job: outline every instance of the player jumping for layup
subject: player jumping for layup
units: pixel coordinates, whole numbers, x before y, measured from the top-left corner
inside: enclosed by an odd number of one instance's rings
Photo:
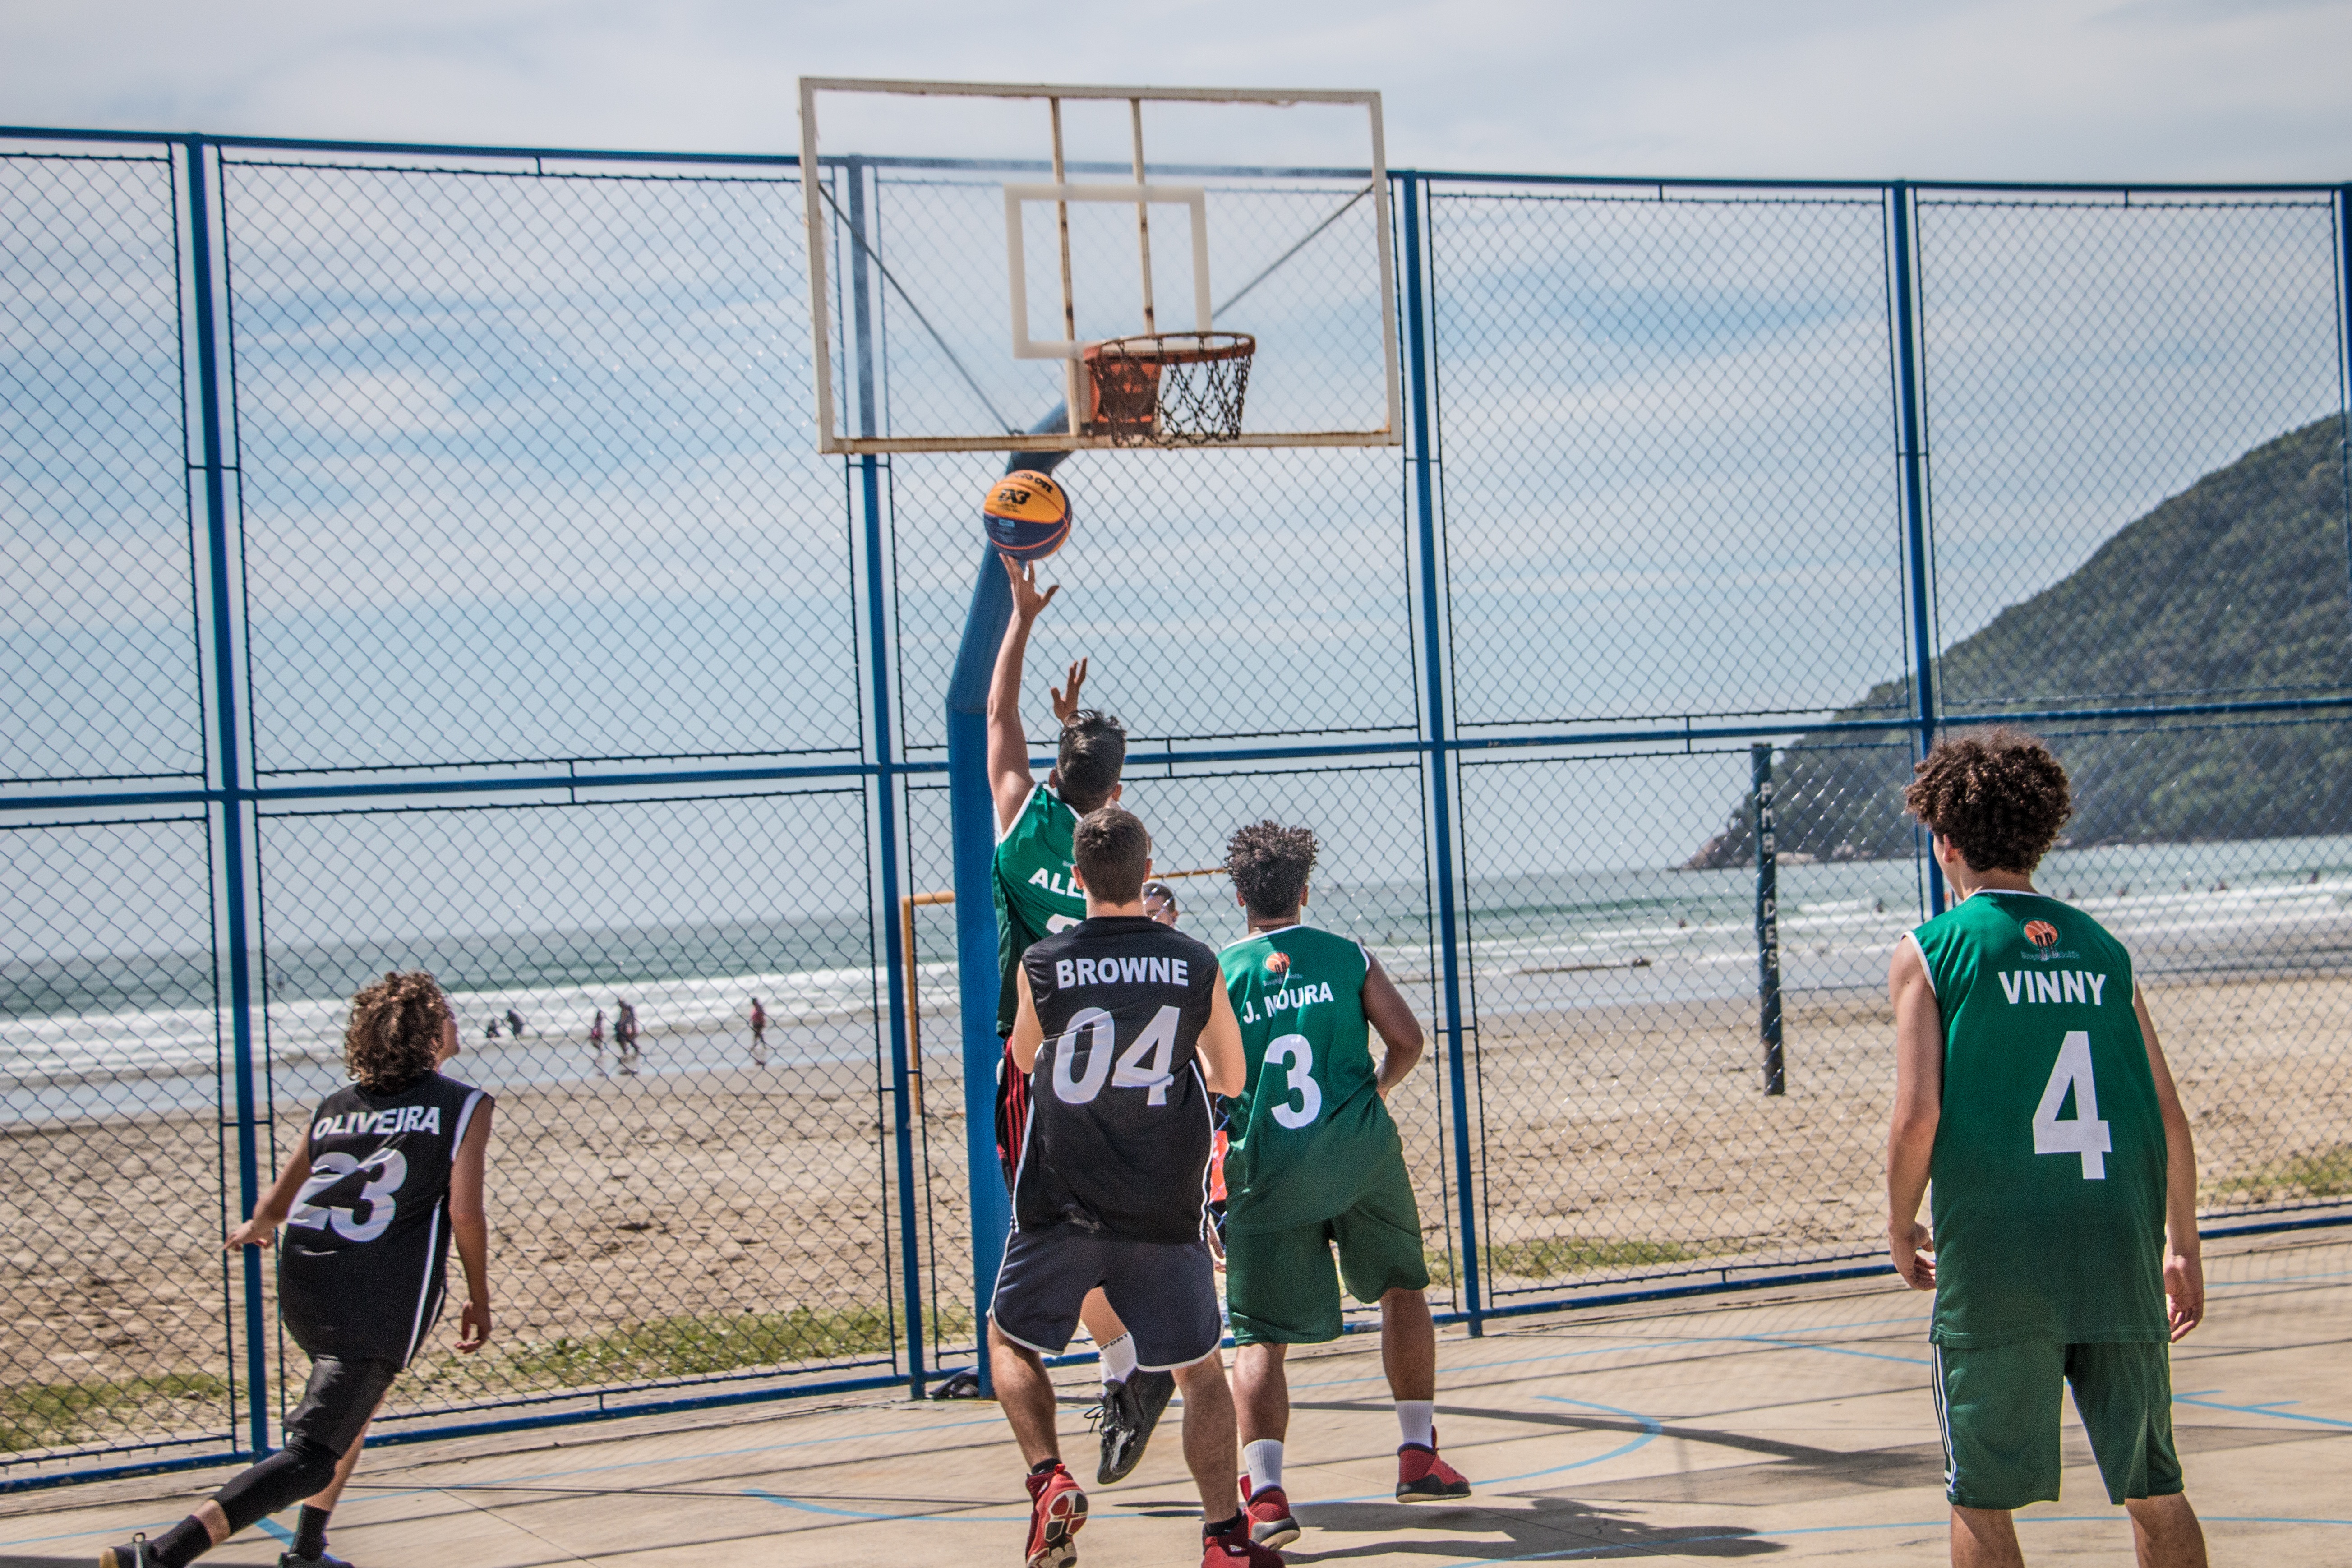
[[[1072,877],[1072,833],[1078,816],[1118,799],[1126,734],[1115,718],[1077,706],[1087,667],[1084,658],[1069,666],[1066,689],[1052,690],[1053,710],[1061,729],[1056,765],[1042,785],[1031,774],[1020,698],[1026,644],[1035,620],[1060,588],[1036,589],[1034,569],[1001,557],[1012,583],[1013,606],[994,668],[988,704],[988,762],[998,830],[992,880],[1000,950],[999,1037],[1009,1037],[1015,1015],[1015,975],[1025,950],[1046,934],[1072,927],[1087,917],[1087,905]],[[1102,1294],[1089,1294],[1081,1317],[1101,1352],[1097,1484],[1109,1485],[1124,1478],[1138,1465],[1176,1385],[1165,1372],[1139,1372],[1133,1342]],[[996,1139],[1008,1186],[1029,1110],[1028,1082],[1007,1060],[1000,1064]]]
[[[1914,1289],[1934,1289],[1935,1394],[1945,1454],[1952,1563],[1964,1568],[2014,1568],[2022,1563],[2011,1510],[2061,1495],[2060,1382],[2069,1383],[2111,1501],[2127,1509],[2145,1568],[2203,1568],[2201,1529],[2187,1500],[2171,1427],[2168,1346],[2196,1327],[2204,1310],[2192,1138],[2127,952],[2087,914],[2033,890],[2031,876],[2072,813],[2069,784],[2061,764],[2034,739],[1999,731],[1937,745],[1918,767],[1906,804],[1933,833],[1936,859],[1960,901],[1898,942],[1889,971],[1897,1036],[1896,1098],[1888,1148],[1889,1238],[1894,1265]],[[1933,1239],[1916,1214],[1933,1177]]]
[[[1469,1496],[1470,1484],[1437,1456],[1433,1423],[1435,1342],[1416,1199],[1384,1097],[1412,1070],[1424,1048],[1419,1020],[1379,964],[1359,942],[1301,923],[1318,844],[1311,830],[1264,822],[1239,829],[1229,841],[1227,861],[1251,933],[1219,953],[1223,977],[1242,1031],[1249,1081],[1233,1114],[1226,1163],[1228,1300],[1236,1346],[1234,1385],[1253,1539],[1278,1546],[1297,1537],[1281,1472],[1289,1407],[1285,1364],[1287,1345],[1334,1341],[1343,1329],[1339,1274],[1357,1300],[1381,1306],[1382,1356],[1402,1436],[1395,1496],[1402,1500],[1445,1500]],[[1370,1051],[1369,1032],[1379,1032],[1385,1048],[1377,1063]]]
[[[1086,1295],[1101,1288],[1129,1326],[1142,1367],[1170,1373],[1184,1392],[1184,1453],[1203,1502],[1203,1568],[1278,1568],[1279,1555],[1252,1542],[1234,1479],[1236,1460],[1233,1409],[1219,1348],[1222,1333],[1212,1258],[1203,1237],[1212,1093],[1234,1093],[1244,1083],[1241,1039],[1210,949],[1145,915],[1140,889],[1149,869],[1149,837],[1138,818],[1113,805],[1082,818],[1074,831],[1076,870],[1088,918],[1029,947],[1016,977],[1017,1016],[1010,1045],[1016,1068],[1032,1078],[1032,1112],[1018,1155],[1013,1221],[993,1298],[988,1331],[996,1393],[1028,1463],[1033,1508],[1027,1568],[1067,1568],[1087,1510],[1085,1495],[1058,1458],[1054,1392],[1041,1358],[1066,1345]]]
[[[433,1329],[442,1303],[448,1241],[454,1232],[469,1288],[457,1349],[475,1352],[491,1333],[483,1184],[492,1110],[491,1097],[436,1070],[459,1050],[456,1018],[430,974],[388,974],[353,997],[344,1059],[356,1082],[328,1096],[252,1216],[231,1234],[227,1247],[266,1246],[281,1222],[289,1231],[279,1256],[278,1302],[286,1329],[313,1362],[302,1401],[285,1422],[285,1447],[232,1479],[194,1513],[152,1542],[142,1539],[101,1552],[99,1568],[182,1568],[234,1533],[299,1500],[304,1501],[292,1550],[279,1557],[280,1568],[349,1568],[326,1553],[327,1518],[355,1467],[374,1407]]]

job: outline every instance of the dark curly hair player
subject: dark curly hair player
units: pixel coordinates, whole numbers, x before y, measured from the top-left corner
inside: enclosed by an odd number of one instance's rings
[[[268,1247],[280,1224],[289,1231],[279,1252],[278,1303],[287,1333],[312,1360],[303,1398],[284,1423],[284,1448],[234,1478],[193,1514],[152,1541],[142,1536],[100,1552],[100,1568],[182,1568],[232,1535],[299,1501],[302,1506],[291,1548],[279,1557],[279,1568],[349,1568],[326,1552],[329,1517],[357,1463],[376,1405],[435,1327],[443,1300],[448,1242],[454,1234],[468,1287],[457,1350],[476,1352],[491,1334],[483,1188],[493,1106],[490,1096],[438,1070],[460,1050],[457,1019],[432,974],[390,973],[352,997],[343,1055],[352,1082],[324,1100],[252,1215],[230,1233],[226,1247]]]
[[[2061,1495],[2060,1384],[2070,1384],[2109,1499],[2129,1512],[2140,1563],[2154,1568],[2202,1568],[2207,1556],[2171,1432],[2168,1346],[2196,1328],[2205,1311],[2191,1133],[2127,950],[2087,913],[2034,889],[2032,875],[2073,814],[2072,790],[2061,763],[2033,736],[2002,729],[1939,743],[1917,767],[1906,804],[1933,836],[1933,852],[1958,902],[1898,942],[1888,973],[1896,1032],[1895,1100],[1887,1150],[1889,1251],[1906,1282],[1936,1294],[1931,1337],[1955,1565],[2021,1563],[2012,1510]],[[1917,1217],[1932,1180],[1932,1230]]]

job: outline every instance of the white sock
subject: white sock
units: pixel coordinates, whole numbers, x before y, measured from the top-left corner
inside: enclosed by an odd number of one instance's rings
[[[1282,1487],[1283,1444],[1280,1440],[1262,1439],[1244,1445],[1244,1460],[1249,1477],[1253,1496]]]
[[[1415,1444],[1433,1449],[1433,1401],[1415,1401],[1397,1400],[1395,1407],[1403,1444]]]
[[[1122,1333],[1108,1344],[1099,1347],[1101,1381],[1105,1385],[1122,1382],[1138,1368],[1138,1359],[1131,1333]]]

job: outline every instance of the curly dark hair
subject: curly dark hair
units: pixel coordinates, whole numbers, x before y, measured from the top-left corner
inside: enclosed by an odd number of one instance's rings
[[[1059,734],[1056,768],[1059,797],[1079,816],[1084,816],[1105,805],[1119,781],[1126,747],[1126,731],[1118,720],[1097,710],[1078,710]]]
[[[1286,827],[1267,819],[1236,829],[1228,840],[1225,866],[1252,916],[1264,921],[1297,913],[1318,853],[1318,840],[1312,830],[1304,826]]]
[[[2004,726],[1984,735],[1939,742],[1915,769],[1916,779],[1906,790],[1905,805],[1919,821],[1955,846],[1972,870],[2030,874],[2057,841],[2074,809],[2068,778],[2063,767],[2038,738]]]
[[[434,1070],[446,1023],[452,1016],[448,1003],[434,974],[417,970],[404,973],[391,972],[353,995],[344,1042],[344,1061],[352,1079],[371,1092],[399,1090]]]

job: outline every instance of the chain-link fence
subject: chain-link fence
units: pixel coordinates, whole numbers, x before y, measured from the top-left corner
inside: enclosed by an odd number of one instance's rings
[[[958,966],[944,705],[980,552],[971,513],[986,457],[815,458],[800,170],[790,161],[58,135],[0,145],[0,477],[6,898],[0,1084],[9,1203],[0,1486],[267,1446],[302,1368],[274,1329],[268,1268],[219,1249],[339,1071],[344,1003],[388,967],[433,969],[458,1005],[467,1075],[499,1098],[490,1195],[499,1334],[478,1358],[429,1349],[385,1413],[390,1436],[845,1385],[926,1388],[973,1358],[972,1158]],[[1441,1308],[1454,1319],[1874,1267],[1891,1028],[1883,980],[1894,941],[1944,898],[1899,799],[1921,745],[1948,729],[2012,718],[2047,735],[2074,773],[2079,814],[2042,879],[2127,942],[2192,1112],[2213,1226],[2326,1222],[2352,1206],[2352,563],[2346,451],[2344,190],[2168,191],[1651,184],[1398,174],[1381,203],[1339,176],[1213,180],[1223,224],[1268,237],[1251,397],[1312,424],[1378,376],[1379,343],[1315,315],[1376,221],[1396,229],[1406,449],[1080,453],[1060,469],[1081,510],[1030,655],[1032,743],[1047,750],[1046,679],[1089,656],[1088,697],[1130,726],[1127,792],[1202,941],[1243,930],[1217,862],[1234,827],[1266,816],[1314,826],[1325,845],[1308,918],[1363,940],[1423,1014],[1430,1054],[1396,1099]],[[863,429],[1033,425],[1061,395],[1058,368],[1003,361],[1001,300],[959,258],[1002,243],[998,173],[846,160],[824,171],[837,390]],[[1125,243],[1091,211],[1073,229],[1080,257]]]

